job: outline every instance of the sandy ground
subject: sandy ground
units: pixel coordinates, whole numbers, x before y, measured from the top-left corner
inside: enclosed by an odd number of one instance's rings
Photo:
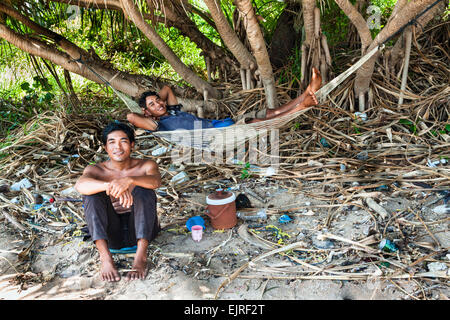
[[[4,220],[0,224],[0,299],[21,300],[51,299],[58,300],[89,300],[93,299],[110,300],[212,300],[216,298],[222,300],[396,300],[421,298],[432,299],[447,299],[450,295],[447,279],[428,278],[424,280],[398,279],[394,281],[380,280],[378,271],[386,270],[376,265],[357,268],[363,256],[359,250],[348,251],[349,243],[337,240],[324,240],[317,237],[319,233],[328,232],[345,239],[356,241],[367,238],[380,222],[375,213],[366,208],[350,207],[330,207],[328,203],[311,196],[313,189],[307,192],[281,188],[276,184],[253,188],[268,201],[263,203],[249,196],[254,207],[271,209],[266,220],[253,222],[239,220],[234,228],[220,232],[213,229],[208,218],[194,204],[204,204],[207,193],[185,194],[193,211],[205,217],[206,229],[201,242],[194,242],[185,227],[184,221],[165,227],[159,235],[150,245],[148,252],[149,272],[145,280],[126,281],[124,276],[132,264],[133,255],[113,255],[123,279],[116,283],[105,283],[99,279],[98,254],[90,240],[83,241],[83,236],[71,237],[38,232],[33,242],[21,238],[16,229]],[[270,250],[262,246],[253,235],[250,239],[242,236],[242,230],[260,230],[259,236],[269,239],[270,232],[261,231],[265,227],[270,225],[279,228],[285,235],[283,246],[300,240],[307,248],[316,250],[314,258],[311,254],[304,256],[310,267],[342,266],[355,265],[344,270],[351,273],[368,272],[375,274],[367,280],[341,280],[334,278],[314,278],[314,270],[306,268],[282,255],[273,254],[242,270],[239,276],[221,288],[224,281],[243,265]],[[443,201],[426,206],[439,196],[433,193],[413,192],[412,196],[383,194],[381,204],[391,215],[408,209],[421,210],[424,222],[438,221],[449,217],[445,213],[437,214],[431,210]],[[433,236],[440,244],[441,252],[431,259],[417,265],[416,272],[427,271],[426,266],[430,261],[441,262],[448,267],[450,239],[447,222],[429,225],[429,233],[417,226],[418,237],[414,240],[433,244]],[[408,245],[402,237],[399,225],[393,224],[385,231],[386,237],[398,242],[401,252],[403,246]],[[293,221],[283,224],[278,221],[283,209],[299,207],[288,212]],[[169,219],[159,203],[162,223]],[[391,260],[404,264],[409,262],[390,255]],[[331,224],[325,229],[326,220],[332,216]],[[425,248],[418,247],[421,252],[432,253]],[[415,222],[414,215],[406,218]],[[311,278],[294,278],[307,275]],[[377,242],[370,247],[377,248]]]

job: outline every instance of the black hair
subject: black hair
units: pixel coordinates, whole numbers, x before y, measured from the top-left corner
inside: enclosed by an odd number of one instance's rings
[[[155,96],[159,97],[159,95],[154,91],[146,91],[142,93],[138,101],[138,103],[140,107],[145,109],[146,107],[146,98],[149,96]]]
[[[135,142],[135,134],[133,129],[126,124],[115,120],[107,125],[104,129],[102,133],[102,141],[103,145],[106,145],[107,141],[107,137],[111,132],[116,131],[121,131],[125,132],[130,142],[131,143]]]

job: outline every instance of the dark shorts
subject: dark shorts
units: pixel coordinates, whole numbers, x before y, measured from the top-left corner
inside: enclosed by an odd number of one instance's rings
[[[109,196],[104,191],[96,194],[83,196],[83,200],[86,223],[91,237],[93,241],[104,239],[106,240],[110,249],[120,249],[126,247],[131,247],[137,245],[137,239],[146,239],[150,241],[154,239],[160,230],[159,224],[156,212],[156,195],[154,190],[137,187],[132,190],[133,204],[130,212],[126,213],[118,214],[114,209]]]

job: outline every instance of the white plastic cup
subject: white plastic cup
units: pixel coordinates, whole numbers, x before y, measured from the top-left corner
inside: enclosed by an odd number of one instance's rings
[[[202,239],[202,235],[203,227],[200,225],[195,225],[191,227],[192,237],[193,240],[198,242]]]

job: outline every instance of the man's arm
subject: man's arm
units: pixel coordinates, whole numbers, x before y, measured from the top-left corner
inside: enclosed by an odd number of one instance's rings
[[[151,160],[146,160],[143,166],[144,174],[135,176],[131,176],[115,179],[109,183],[109,187],[107,193],[118,199],[127,189],[128,191],[131,186],[139,186],[148,189],[156,189],[160,187],[161,183],[161,178],[158,166],[155,161]]]
[[[170,87],[166,85],[164,85],[162,89],[158,92],[159,97],[169,105],[174,105],[178,104],[178,101],[175,95]]]
[[[98,172],[100,169],[95,165],[90,165],[85,168],[81,177],[77,181],[75,185],[76,190],[83,195],[91,195],[97,193],[102,192],[107,190],[109,184],[105,181],[98,178]]]
[[[151,115],[144,109],[143,108],[143,112],[145,116],[135,113],[131,113],[127,114],[127,120],[132,124],[139,128],[141,128],[152,131],[157,131],[158,127],[158,122],[151,118],[150,117]]]

